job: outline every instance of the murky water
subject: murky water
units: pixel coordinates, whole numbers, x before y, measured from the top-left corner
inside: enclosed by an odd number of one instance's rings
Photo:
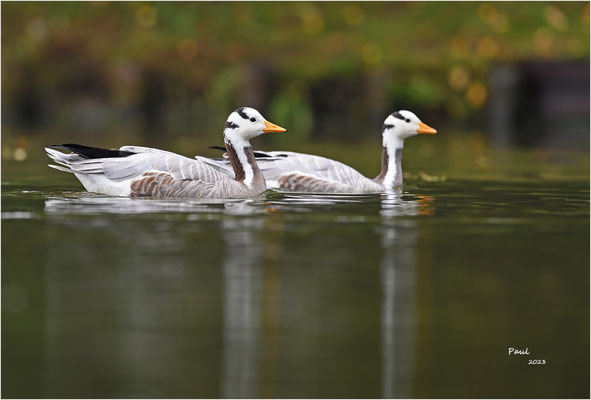
[[[453,397],[589,397],[589,183],[584,180],[527,179],[517,182],[448,179],[445,183],[407,180],[403,195],[331,196],[268,193],[258,199],[217,203],[144,200],[98,196],[82,192],[74,177],[67,175],[30,181],[3,170],[2,215],[2,397]],[[528,349],[530,355],[508,355],[508,348]],[[545,360],[545,365],[528,365],[528,360]]]

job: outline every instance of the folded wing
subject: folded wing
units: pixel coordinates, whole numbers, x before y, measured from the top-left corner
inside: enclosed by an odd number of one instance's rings
[[[240,184],[227,175],[218,171],[206,163],[166,151],[136,146],[124,146],[120,150],[136,153],[128,156],[113,158],[86,158],[75,153],[66,154],[51,148],[46,148],[48,155],[58,165],[52,167],[74,173],[79,179],[88,191],[107,194],[124,196],[133,195],[131,188],[131,181],[144,179],[146,173],[161,173],[166,174],[174,181],[167,181],[170,186],[166,197],[180,197],[175,193],[175,189],[187,192],[187,182],[195,181],[192,185],[195,191],[198,186],[215,185],[216,189],[211,192],[212,197],[216,193],[226,193],[230,195],[239,189]],[[143,189],[142,195],[146,195],[147,191]],[[159,195],[166,193],[160,189]]]

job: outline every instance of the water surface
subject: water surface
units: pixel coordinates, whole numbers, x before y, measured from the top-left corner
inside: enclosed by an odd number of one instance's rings
[[[268,192],[257,199],[230,202],[166,201],[106,197],[85,193],[71,175],[51,173],[28,179],[9,165],[2,174],[2,397],[350,397],[589,397],[589,183],[580,179],[448,179],[442,182],[408,178],[400,195],[334,196]],[[529,350],[530,356],[508,356],[509,347]],[[545,360],[546,365],[527,365],[530,359]]]

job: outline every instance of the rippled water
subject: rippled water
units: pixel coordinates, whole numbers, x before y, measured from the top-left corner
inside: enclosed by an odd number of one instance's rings
[[[407,181],[404,193],[397,195],[332,196],[269,192],[257,199],[230,202],[166,201],[105,197],[82,192],[71,176],[33,182],[10,178],[3,173],[2,216],[2,397],[555,397],[589,397],[589,185],[586,181],[532,179],[520,182],[449,179],[445,182]],[[509,347],[529,350],[530,356],[508,356]],[[530,359],[544,359],[546,365],[527,365]]]

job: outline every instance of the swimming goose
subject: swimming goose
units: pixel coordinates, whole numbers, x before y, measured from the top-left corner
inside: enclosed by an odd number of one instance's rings
[[[255,157],[265,177],[269,188],[280,188],[303,192],[336,193],[366,193],[391,191],[403,184],[401,163],[404,140],[418,134],[434,134],[438,132],[421,121],[414,113],[404,110],[400,110],[389,115],[384,122],[382,129],[383,142],[381,169],[380,175],[372,179],[366,177],[351,167],[340,162],[319,156],[292,152],[276,151],[265,152],[255,151]],[[231,173],[228,167],[228,161],[203,160],[220,171],[226,173]]]
[[[168,151],[138,146],[124,146],[117,150],[111,150],[72,144],[68,144],[46,147],[47,154],[57,165],[48,165],[59,170],[74,173],[87,191],[116,196],[211,199],[230,198],[245,198],[257,195],[267,190],[265,180],[258,166],[249,140],[264,133],[273,132],[287,132],[285,129],[265,120],[259,112],[252,108],[242,107],[231,113],[227,120],[223,133],[226,150],[233,173],[233,177],[225,173],[221,173],[203,161],[189,158]],[[65,150],[72,153],[63,153],[55,149]]]

